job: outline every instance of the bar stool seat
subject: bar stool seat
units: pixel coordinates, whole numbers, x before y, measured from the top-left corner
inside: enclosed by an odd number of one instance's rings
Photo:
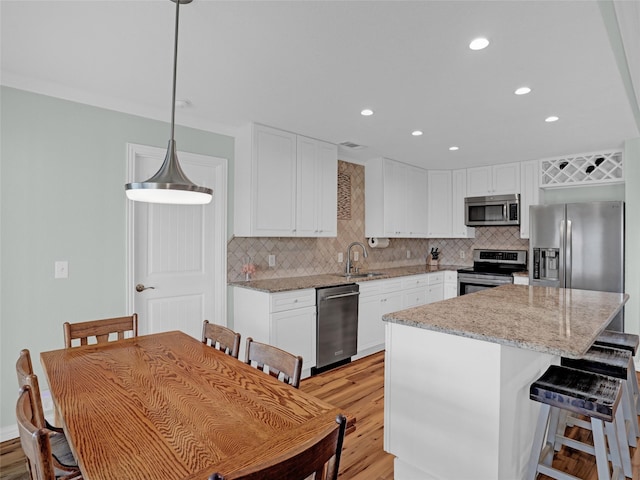
[[[629,350],[635,358],[640,342],[640,336],[635,334],[605,330],[596,339],[595,344],[600,345]],[[640,416],[640,391],[636,374],[630,376],[630,389],[633,393],[636,399],[636,413]],[[631,366],[634,373],[635,373],[635,366],[632,362]]]
[[[558,480],[570,478],[565,472],[552,468],[554,445],[558,442],[570,448],[577,449],[595,456],[599,480],[610,480],[609,459],[613,467],[613,478],[619,478],[622,471],[624,476],[632,477],[630,457],[625,432],[617,425],[624,425],[622,411],[618,407],[622,395],[621,381],[611,377],[558,365],[552,365],[530,388],[530,399],[542,403],[533,443],[526,479],[534,480],[539,472]],[[562,411],[567,411],[590,418],[594,444],[590,445],[557,434],[559,416]],[[624,450],[619,447],[623,444]]]
[[[637,397],[633,391],[632,377],[636,375],[631,351],[599,345],[593,345],[581,359],[561,358],[561,365],[617,378],[622,380],[622,396],[621,403],[625,420],[627,437],[629,446],[635,448],[637,444],[636,438],[640,436],[640,430],[638,426],[637,407]]]
[[[594,343],[600,345],[623,349],[631,351],[633,356],[636,355],[640,342],[640,336],[628,333],[605,330],[597,337]]]

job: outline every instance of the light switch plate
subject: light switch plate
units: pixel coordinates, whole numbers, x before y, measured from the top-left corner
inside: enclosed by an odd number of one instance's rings
[[[276,259],[275,255],[271,254],[268,257],[268,263],[269,267],[275,267],[276,263]]]
[[[343,256],[343,252],[339,252],[338,255],[338,263],[343,263],[344,259]]]
[[[54,278],[57,279],[64,279],[68,278],[68,261],[55,261],[54,266]]]

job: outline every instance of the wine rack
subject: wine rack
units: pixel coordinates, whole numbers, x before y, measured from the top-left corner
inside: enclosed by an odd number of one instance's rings
[[[557,158],[540,160],[540,187],[545,188],[614,183],[624,183],[623,156],[621,151],[604,152],[574,155]]]

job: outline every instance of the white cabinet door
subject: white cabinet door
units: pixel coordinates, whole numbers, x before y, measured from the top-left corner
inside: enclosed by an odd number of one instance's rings
[[[252,224],[253,222],[253,234],[257,236],[290,236],[294,234],[296,217],[295,209],[296,201],[296,135],[261,125],[254,125],[254,154],[252,160],[252,174],[251,183],[254,187]]]
[[[496,165],[492,167],[492,172],[493,176],[492,181],[493,189],[492,194],[498,195],[499,194],[507,194],[520,193],[520,163],[510,163],[506,164]]]
[[[384,158],[376,158],[368,161],[365,167],[365,237],[419,238],[426,238],[428,229],[427,202],[427,170]]]
[[[407,206],[407,190],[406,186],[407,170],[407,165],[386,159],[384,159],[384,235],[388,237],[399,237],[408,236],[406,228]]]
[[[471,197],[476,196],[480,196],[506,194],[520,193],[520,163],[513,163],[491,166],[467,168],[467,196]]]
[[[315,366],[316,362],[316,311],[315,307],[307,307],[298,309],[283,311],[271,315],[271,329],[270,336],[272,344],[292,354],[302,356],[303,360],[303,371]]]
[[[444,299],[453,298],[457,296],[457,271],[444,271],[444,284],[443,295]]]
[[[467,196],[471,197],[478,196],[484,196],[490,194],[492,190],[492,173],[490,165],[483,167],[475,167],[467,169]]]
[[[359,301],[358,324],[358,353],[360,353],[384,343],[384,334],[380,337],[380,328],[384,332],[384,326],[380,316],[382,316],[380,307],[381,303],[381,295],[374,295],[367,297],[360,297]]]
[[[297,194],[296,217],[296,236],[305,237],[323,237],[336,236],[337,232],[337,146],[329,143],[305,137],[297,136]]]
[[[428,193],[428,172],[421,168],[408,166],[406,173],[406,185],[405,189],[406,195],[406,200],[405,209],[406,213],[405,222],[406,220],[405,230],[410,237],[419,238],[423,238],[427,236],[428,228],[428,214],[427,209],[429,204]]]
[[[529,223],[530,219],[529,214],[529,206],[539,204],[539,160],[522,162],[521,167],[521,181],[520,230],[520,234],[521,238],[529,238]]]
[[[452,174],[451,170],[428,170],[428,185],[427,189],[428,197],[427,207],[428,215],[428,236],[432,238],[447,238],[452,236]]]
[[[337,187],[338,149],[337,145],[321,141],[317,141],[317,169],[319,181],[319,191],[317,207],[318,227],[317,237],[337,237]]]
[[[451,207],[451,211],[452,227],[451,236],[455,238],[475,238],[475,228],[465,226],[465,209],[464,200],[467,195],[467,173],[465,169],[452,170],[452,184]]]
[[[427,288],[426,304],[433,303],[444,299],[444,283],[433,285],[429,285]]]

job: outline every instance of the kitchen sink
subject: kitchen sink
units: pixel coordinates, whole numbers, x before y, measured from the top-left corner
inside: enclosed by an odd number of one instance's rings
[[[348,278],[368,278],[375,277],[383,275],[383,273],[377,272],[368,272],[366,273],[359,273],[345,274],[347,273],[341,274],[336,275],[338,276]]]

